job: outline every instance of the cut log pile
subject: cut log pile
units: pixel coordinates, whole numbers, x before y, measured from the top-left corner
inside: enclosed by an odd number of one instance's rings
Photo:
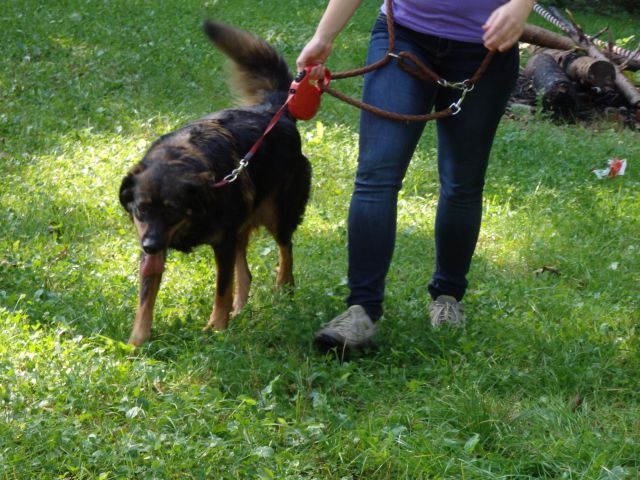
[[[527,24],[520,40],[531,45],[529,60],[522,71],[511,99],[512,104],[528,105],[533,108],[540,105],[555,118],[571,121],[578,119],[587,119],[604,114],[636,129],[640,129],[640,89],[623,73],[640,71],[640,44],[634,52],[597,39],[606,29],[593,36],[586,35],[567,11],[569,19],[552,6],[548,11],[536,3],[533,10],[565,33],[559,34],[538,26]]]

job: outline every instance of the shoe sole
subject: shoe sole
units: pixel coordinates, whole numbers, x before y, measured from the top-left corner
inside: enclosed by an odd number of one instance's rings
[[[325,353],[334,348],[341,350],[347,350],[349,347],[342,341],[330,335],[321,333],[314,337],[314,342],[317,348],[318,348],[324,353]]]
[[[347,352],[361,350],[375,346],[375,342],[371,339],[358,345],[349,345],[338,339],[330,335],[321,333],[316,335],[314,338],[314,343],[319,350],[323,353],[326,353],[334,349],[339,352]]]

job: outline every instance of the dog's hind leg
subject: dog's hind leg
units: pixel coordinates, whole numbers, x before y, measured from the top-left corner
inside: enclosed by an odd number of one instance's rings
[[[249,232],[241,234],[236,247],[235,260],[235,289],[233,306],[233,310],[231,313],[231,317],[237,316],[246,304],[249,296],[250,287],[252,278],[247,261],[247,247],[249,239]]]
[[[279,260],[276,277],[276,284],[277,288],[281,288],[294,285],[293,266],[293,249],[292,244],[290,241],[288,244],[282,244],[278,243],[279,255]]]
[[[150,338],[154,307],[163,274],[156,274],[144,276],[141,271],[140,276],[140,288],[139,303],[128,343],[137,346],[141,346],[144,342]]]
[[[309,195],[310,185],[310,167],[305,157],[301,155],[299,159],[294,162],[295,168],[290,173],[291,177],[287,185],[280,193],[275,201],[276,211],[272,217],[276,220],[273,225],[266,225],[276,241],[279,249],[279,263],[276,278],[276,287],[294,286],[293,265],[293,256],[292,237],[297,227],[301,222]]]
[[[214,307],[209,320],[204,330],[223,330],[227,328],[233,304],[233,283],[236,246],[236,242],[227,240],[226,242],[213,246],[217,265],[216,287],[214,303]]]
[[[282,216],[274,209],[271,214],[264,223],[265,227],[273,237],[277,243],[279,255],[279,261],[276,270],[276,287],[279,289],[286,286],[293,286],[294,282],[293,271],[293,251],[291,239],[295,225],[291,228],[287,228],[288,225],[282,223]]]

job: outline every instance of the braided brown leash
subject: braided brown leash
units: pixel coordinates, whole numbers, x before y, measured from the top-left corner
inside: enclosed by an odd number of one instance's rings
[[[459,100],[443,110],[429,114],[419,115],[411,115],[392,112],[387,111],[348,96],[330,87],[322,81],[318,81],[318,85],[321,90],[351,105],[382,117],[399,121],[428,121],[447,117],[459,113],[463,99],[468,92],[472,90],[475,84],[485,72],[496,51],[489,51],[475,73],[468,79],[462,82],[449,82],[430,69],[413,54],[407,51],[402,51],[397,54],[393,52],[395,45],[395,33],[392,9],[392,0],[386,0],[386,19],[389,38],[387,53],[383,58],[365,67],[332,74],[332,79],[341,79],[365,74],[380,68],[389,63],[392,58],[396,58],[398,64],[403,70],[419,79],[432,82],[444,87],[462,90]],[[408,64],[406,60],[410,61],[412,65]]]

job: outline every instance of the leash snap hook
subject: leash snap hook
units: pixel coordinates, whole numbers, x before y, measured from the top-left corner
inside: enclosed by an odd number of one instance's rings
[[[248,164],[248,160],[244,158],[240,160],[238,167],[237,167],[229,174],[223,178],[223,181],[227,183],[231,183],[237,180],[238,175],[245,169]]]
[[[457,115],[462,110],[462,106],[461,106],[468,92],[472,90],[473,89],[473,85],[471,85],[471,88],[463,88],[462,91],[461,95],[457,102],[452,103],[449,107],[452,111],[451,115]]]
[[[461,90],[466,93],[472,91],[475,85],[470,79],[466,79],[462,81],[456,82],[450,82],[443,78],[441,78],[436,82],[441,86],[447,88]]]

